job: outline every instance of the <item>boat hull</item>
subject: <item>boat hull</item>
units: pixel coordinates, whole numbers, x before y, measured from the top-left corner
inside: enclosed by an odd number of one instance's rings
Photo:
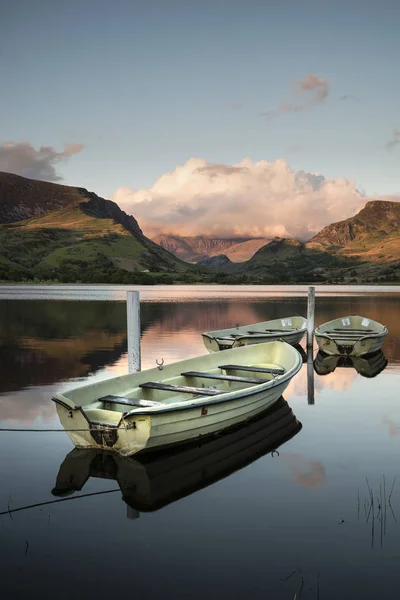
[[[208,352],[216,352],[232,348],[281,340],[293,346],[299,344],[306,331],[307,324],[307,320],[300,316],[293,316],[244,326],[206,332],[202,334],[203,343]],[[269,329],[264,334],[263,329]]]
[[[76,447],[111,450],[125,456],[179,444],[210,435],[253,418],[273,405],[281,396],[292,378],[301,369],[302,359],[298,351],[284,342],[273,342],[260,345],[229,350],[224,355],[224,360],[217,354],[200,357],[165,366],[163,370],[153,369],[85,386],[54,398],[61,423]],[[222,382],[223,390],[215,396],[189,398],[184,401],[171,399],[169,403],[153,402],[154,407],[136,409],[129,412],[113,412],[101,409],[89,410],[90,403],[104,395],[125,392],[144,381],[158,377],[164,372],[163,381],[171,381],[194,364],[203,369],[221,364],[226,358],[237,365],[237,374],[249,364],[270,368],[271,363],[282,366],[281,374],[270,375],[260,384],[241,387],[235,382]],[[158,398],[164,392],[158,392],[151,397]],[[134,388],[135,395],[140,386]]]
[[[56,405],[60,420],[74,445],[79,448],[91,448],[115,451],[124,456],[128,456],[137,453],[179,444],[209,435],[243,422],[253,418],[273,405],[281,397],[289,382],[288,380],[268,390],[252,394],[248,397],[239,397],[228,402],[214,404],[206,407],[186,408],[179,410],[151,415],[143,415],[126,419],[117,427],[113,428],[88,422],[83,415],[74,418],[74,428],[70,429],[72,425],[68,410],[60,405]]]

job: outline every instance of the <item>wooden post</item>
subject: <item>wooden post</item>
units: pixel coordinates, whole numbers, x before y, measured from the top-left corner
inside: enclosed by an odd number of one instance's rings
[[[128,346],[128,370],[130,374],[141,370],[140,330],[140,295],[138,291],[128,291],[126,299],[127,309],[127,324]]]
[[[314,322],[315,306],[315,287],[311,286],[308,289],[307,319],[307,382],[308,404],[314,404],[314,376],[313,353]]]
[[[308,404],[312,406],[315,402],[314,387],[314,375],[313,352],[313,347],[311,346],[307,348],[307,392]]]
[[[307,317],[307,348],[313,348],[313,340],[314,324],[315,302],[315,287],[308,287],[308,294]]]

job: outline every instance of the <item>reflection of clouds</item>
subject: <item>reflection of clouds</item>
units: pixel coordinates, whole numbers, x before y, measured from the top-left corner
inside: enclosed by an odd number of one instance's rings
[[[337,369],[332,373],[325,375],[322,377],[315,376],[315,386],[316,390],[320,391],[326,388],[336,391],[342,391],[349,390],[352,386],[356,377],[357,377],[357,372],[352,368],[346,368],[342,369]]]
[[[396,437],[400,432],[400,425],[399,425],[390,419],[386,417],[382,418],[382,423],[388,427],[388,432],[390,437]]]
[[[295,482],[296,482],[305,487],[313,487],[324,482],[326,478],[326,474],[324,464],[320,461],[310,460],[298,454],[290,453],[281,454],[281,457],[289,462]]]
[[[10,424],[21,423],[25,425],[31,425],[34,421],[39,420],[47,423],[52,421],[56,416],[54,403],[51,401],[51,397],[60,390],[60,386],[49,386],[47,387],[26,389],[12,394],[0,397],[0,420],[9,422]]]
[[[338,368],[333,373],[323,376],[319,376],[314,373],[314,394],[317,395],[326,389],[341,392],[351,388],[358,373],[352,368],[342,369]],[[305,363],[301,370],[290,382],[287,389],[284,393],[285,399],[307,395],[307,388],[308,384],[307,379],[307,366]]]

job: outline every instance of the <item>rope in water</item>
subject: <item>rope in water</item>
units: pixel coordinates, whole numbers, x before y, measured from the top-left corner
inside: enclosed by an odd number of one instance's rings
[[[0,428],[0,432],[42,432],[40,433],[47,432],[79,432],[98,431],[96,432],[103,431],[110,431],[116,428],[112,427],[108,428],[105,426],[101,428],[96,428],[74,429],[70,430],[66,429],[30,429],[8,428]],[[118,427],[118,430],[126,430],[131,429],[126,427]]]
[[[5,511],[0,512],[0,516],[13,513],[32,508],[34,508],[46,505],[68,501],[75,500],[81,498],[89,497],[94,496],[105,494],[114,493],[120,491],[120,488],[117,489],[107,490],[106,491],[96,492],[65,498],[29,505],[13,509],[11,508]]]

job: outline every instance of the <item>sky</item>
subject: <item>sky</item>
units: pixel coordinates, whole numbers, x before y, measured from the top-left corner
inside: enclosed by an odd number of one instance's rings
[[[354,215],[371,197],[400,197],[400,38],[399,34],[400,4],[397,0],[274,1],[264,0],[148,0],[144,1],[102,0],[15,0],[2,10],[0,22],[0,170],[87,188],[115,201],[136,217],[146,233],[177,231],[191,236],[196,233],[309,236],[324,224]]]

